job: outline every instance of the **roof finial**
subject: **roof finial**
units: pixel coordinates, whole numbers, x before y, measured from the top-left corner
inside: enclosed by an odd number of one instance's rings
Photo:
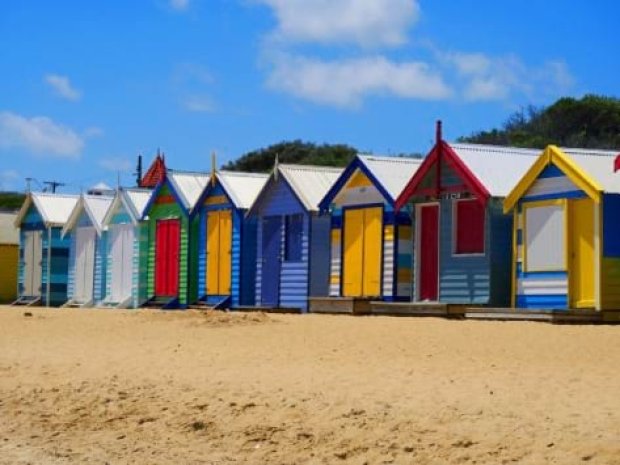
[[[216,152],[212,150],[211,159],[211,177],[210,182],[211,180],[211,184],[214,188],[216,181]]]
[[[279,155],[277,152],[275,156],[274,169],[274,180],[276,181],[278,180],[279,166]]]
[[[436,125],[436,143],[438,143],[442,141],[442,122],[441,120],[437,120]]]

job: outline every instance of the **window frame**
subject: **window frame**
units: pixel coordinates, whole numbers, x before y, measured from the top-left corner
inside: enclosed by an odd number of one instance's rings
[[[487,239],[486,235],[487,221],[487,211],[486,207],[483,207],[482,226],[482,231],[483,235],[482,242],[482,252],[475,252],[459,253],[458,251],[458,204],[465,202],[479,202],[479,200],[471,197],[466,197],[468,198],[453,199],[452,204],[452,257],[458,258],[477,257],[482,257],[486,256],[487,248]]]
[[[569,249],[570,245],[569,229],[568,206],[566,199],[553,199],[540,201],[524,202],[522,205],[522,238],[523,272],[528,273],[561,272],[568,272],[569,268]],[[533,269],[529,267],[528,258],[528,245],[527,238],[528,234],[527,219],[527,209],[544,208],[547,207],[561,207],[563,215],[563,224],[564,230],[562,236],[564,241],[563,248],[564,259],[562,268],[553,266]]]

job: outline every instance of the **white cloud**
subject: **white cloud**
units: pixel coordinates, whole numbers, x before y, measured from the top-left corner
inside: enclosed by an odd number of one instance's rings
[[[173,9],[177,10],[178,11],[182,11],[186,10],[189,6],[190,0],[169,0],[169,6]]]
[[[382,56],[350,59],[338,61],[327,61],[287,55],[281,55],[274,63],[274,68],[268,80],[268,84],[271,88],[282,91],[312,102],[342,107],[357,107],[361,105],[365,96],[381,94],[413,99],[438,100],[450,98],[451,90],[440,75],[423,62],[393,62]]]
[[[102,137],[105,133],[103,129],[99,127],[94,126],[86,128],[83,132],[83,137],[86,138],[95,138]]]
[[[13,113],[4,111],[0,113],[0,148],[8,149],[21,148],[35,154],[57,157],[78,159],[84,146],[84,140],[71,129],[55,122],[48,117],[40,116],[29,118]]]
[[[272,8],[278,22],[275,38],[299,42],[338,43],[354,43],[365,47],[401,45],[407,41],[407,29],[418,20],[420,11],[417,0],[254,0]]]
[[[98,163],[100,167],[108,171],[117,172],[129,172],[132,170],[133,166],[132,162],[126,158],[120,157],[106,157],[99,160]]]
[[[464,53],[460,52],[444,53],[439,52],[437,55],[439,62],[456,71],[456,79],[460,85],[463,97],[469,101],[490,101],[509,100],[517,95],[522,95],[531,100],[560,95],[568,91],[573,84],[573,79],[566,64],[562,61],[549,61],[540,66],[528,66],[517,56],[509,54],[497,57],[493,57],[480,53]]]
[[[70,82],[69,78],[65,76],[53,74],[47,74],[44,78],[45,82],[53,89],[56,94],[65,99],[73,101],[78,101],[81,97],[81,92],[73,87]]]
[[[4,191],[15,190],[16,188],[17,182],[20,178],[20,177],[17,171],[9,169],[10,170],[4,170],[0,172],[0,190]]]
[[[215,105],[210,97],[202,95],[195,95],[189,97],[182,101],[182,106],[187,110],[193,112],[215,112]]]

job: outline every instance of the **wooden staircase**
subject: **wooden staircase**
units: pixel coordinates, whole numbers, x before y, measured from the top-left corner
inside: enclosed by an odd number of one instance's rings
[[[218,310],[225,309],[230,307],[231,300],[231,296],[204,296],[196,302],[194,302],[188,306],[192,309],[203,310]]]
[[[91,300],[85,302],[81,302],[76,300],[71,299],[61,306],[61,308],[83,308],[92,307],[94,302]]]
[[[141,305],[142,308],[152,308],[165,310],[168,309],[175,309],[179,307],[179,301],[178,297],[154,296]]]
[[[29,307],[42,304],[41,303],[41,296],[20,296],[20,297],[9,305],[14,306],[18,306]]]

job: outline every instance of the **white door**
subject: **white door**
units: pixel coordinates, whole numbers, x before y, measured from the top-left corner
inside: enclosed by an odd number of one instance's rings
[[[25,233],[24,254],[24,289],[23,296],[41,297],[42,275],[42,242],[41,231],[29,231]]]
[[[111,302],[118,303],[123,301],[131,296],[132,292],[133,256],[134,229],[132,224],[114,226],[111,232],[111,255],[112,259],[111,274],[111,294],[109,299]]]
[[[94,228],[90,227],[77,228],[76,235],[76,252],[75,275],[75,287],[73,300],[80,302],[87,302],[91,301],[93,297],[94,279],[94,267],[96,232]]]

